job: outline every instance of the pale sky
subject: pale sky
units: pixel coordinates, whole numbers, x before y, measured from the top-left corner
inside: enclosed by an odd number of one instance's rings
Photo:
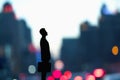
[[[37,47],[39,47],[39,42],[41,37],[39,33],[39,29],[43,27],[47,29],[48,34],[47,38],[49,42],[51,51],[54,55],[55,57],[58,56],[59,52],[61,47],[62,39],[68,37],[73,38],[77,38],[79,34],[79,27],[80,23],[86,20],[90,21],[91,23],[96,25],[97,24],[97,20],[100,15],[100,9],[103,2],[107,2],[107,6],[108,4],[111,10],[115,9],[115,5],[119,3],[114,2],[117,1],[119,1],[120,4],[120,0],[0,0],[0,10],[1,12],[1,8],[4,2],[7,1],[11,2],[14,10],[18,19],[25,19],[27,23],[27,25],[31,28],[32,32],[32,34],[33,44]]]

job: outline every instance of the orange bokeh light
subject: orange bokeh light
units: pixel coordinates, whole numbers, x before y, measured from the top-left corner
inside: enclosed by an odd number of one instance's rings
[[[80,76],[77,76],[73,79],[76,80],[82,80],[84,79]]]
[[[86,76],[86,80],[96,80],[94,75],[89,74],[89,75]]]
[[[119,50],[118,47],[119,46],[113,46],[112,51],[113,56],[114,55],[118,55]]]

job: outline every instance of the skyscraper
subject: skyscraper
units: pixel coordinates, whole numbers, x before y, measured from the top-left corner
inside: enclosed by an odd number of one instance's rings
[[[86,22],[80,25],[80,36],[76,39],[68,39],[64,38],[63,41],[61,49],[61,58],[65,64],[65,70],[68,69],[73,70],[71,71],[75,72],[79,71],[84,70],[82,71],[86,70],[91,71],[95,68],[102,67],[100,68],[105,68],[108,72],[112,72],[116,71],[114,67],[114,71],[112,71],[111,67],[110,67],[111,65],[115,67],[114,64],[119,63],[120,59],[120,55],[114,56],[111,51],[113,46],[115,45],[120,46],[120,14],[119,12],[117,13],[112,14],[109,12],[108,11],[104,4],[103,7],[101,9],[101,16],[98,22],[99,23],[98,26],[93,26],[89,24],[91,23]]]
[[[32,44],[31,34],[31,30],[27,25],[25,21],[26,20],[21,20],[17,19],[11,4],[8,2],[7,2],[3,5],[3,9],[1,13],[0,14],[0,58],[4,57],[7,62],[5,63],[0,63],[0,65],[5,64],[6,64],[9,69],[11,72],[12,73],[16,74],[16,75],[23,72],[27,72],[28,71],[24,71],[27,70],[29,64],[34,64],[35,62],[35,55],[33,54],[29,54],[31,53],[29,49],[29,45]],[[3,67],[6,69],[8,68]],[[31,58],[33,59],[30,59]]]

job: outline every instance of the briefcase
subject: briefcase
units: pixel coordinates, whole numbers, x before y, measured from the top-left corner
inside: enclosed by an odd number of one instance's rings
[[[47,62],[38,62],[38,69],[37,67],[38,71],[39,72],[50,72],[51,70],[51,63]]]

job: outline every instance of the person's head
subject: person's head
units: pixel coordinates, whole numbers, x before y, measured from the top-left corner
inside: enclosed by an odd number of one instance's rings
[[[45,29],[46,28],[41,28],[40,31],[39,31],[42,36],[47,36],[48,35]]]

